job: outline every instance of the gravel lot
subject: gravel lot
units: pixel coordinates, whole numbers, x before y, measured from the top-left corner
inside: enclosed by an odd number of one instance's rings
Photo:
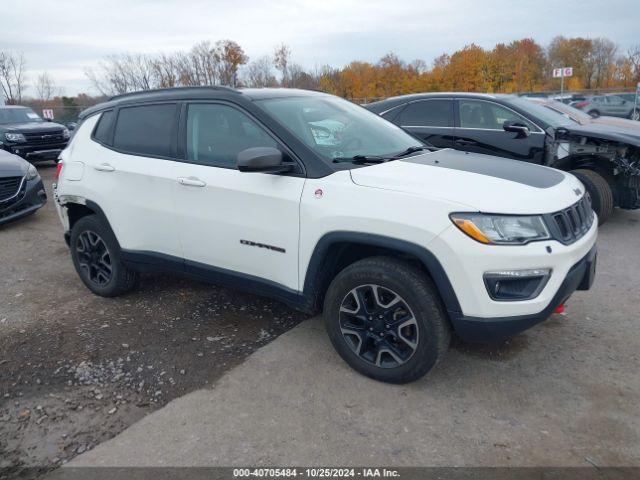
[[[29,477],[38,473],[25,467],[40,467],[44,471],[61,464],[115,435],[131,424],[175,398],[212,382],[255,350],[300,322],[305,316],[276,302],[205,284],[167,276],[144,276],[137,291],[125,297],[108,300],[91,294],[80,281],[72,265],[50,194],[54,165],[40,164],[39,169],[49,193],[49,202],[32,217],[0,227],[0,448],[0,475]]]
[[[34,216],[0,228],[0,467],[7,476],[34,476],[40,472],[24,468],[37,465],[44,472],[97,445],[173,399],[191,391],[208,386],[258,348],[299,323],[305,317],[275,302],[221,288],[166,276],[144,276],[139,291],[122,298],[105,299],[92,295],[81,283],[73,269],[52,202]],[[640,400],[638,306],[640,286],[640,212],[618,212],[600,231],[599,273],[593,291],[578,293],[569,304],[568,314],[554,318],[500,346],[477,346],[454,343],[446,361],[430,377],[400,389],[400,395],[415,395],[415,409],[434,410],[420,418],[427,423],[415,432],[417,442],[440,444],[434,464],[509,465],[516,461],[525,465],[636,465],[639,457],[637,413]],[[298,460],[324,453],[326,462],[341,460],[341,454],[364,460],[375,445],[355,439],[348,449],[336,445],[333,451],[323,442],[324,408],[334,402],[359,403],[337,397],[326,386],[336,386],[344,397],[362,394],[377,407],[393,404],[399,388],[368,381],[350,371],[324,343],[306,335],[297,340],[296,331],[278,341],[287,350],[253,356],[254,363],[274,354],[279,366],[307,341],[298,372],[274,367],[261,372],[251,367],[253,385],[246,391],[276,389],[271,398],[290,388],[288,397],[311,427],[291,448],[301,450]],[[272,429],[288,422],[297,428],[303,424],[288,406],[274,401],[271,409],[282,408],[280,423],[262,404],[256,408],[250,395],[243,393],[227,406],[242,409],[252,431],[262,415],[272,419]],[[175,425],[189,433],[199,428],[207,431],[202,438],[216,441],[216,431],[228,445],[214,444],[217,449],[234,446],[219,423],[203,409],[189,407],[189,424]],[[390,463],[413,464],[435,445],[407,451],[404,437],[397,437],[399,450],[387,459]],[[359,419],[360,426],[336,436],[345,439],[388,419],[384,411],[378,416]],[[281,447],[266,429],[258,453]],[[451,436],[452,418],[455,425],[476,425],[474,430]],[[306,451],[303,439],[315,435],[322,448]],[[315,399],[310,412],[303,410],[300,394]],[[39,168],[48,187],[54,168]],[[208,455],[214,447],[205,441],[201,449]],[[320,354],[304,359],[320,345]],[[175,402],[169,408],[175,409],[186,403]],[[168,421],[157,428],[171,428]],[[225,407],[214,402],[212,409]],[[163,443],[157,434],[152,441]]]

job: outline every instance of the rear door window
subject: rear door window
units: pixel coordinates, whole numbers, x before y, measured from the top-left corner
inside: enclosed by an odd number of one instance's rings
[[[407,105],[400,115],[399,120],[399,124],[403,126],[423,126],[446,127],[453,127],[454,122],[453,115],[453,101],[445,99],[433,99],[431,100],[424,100],[411,103]]]
[[[126,153],[144,156],[161,157],[171,157],[171,145],[176,136],[176,122],[177,104],[158,104],[120,108],[115,128],[113,146]]]

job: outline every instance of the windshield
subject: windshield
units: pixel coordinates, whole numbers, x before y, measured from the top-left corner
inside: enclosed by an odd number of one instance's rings
[[[554,128],[569,126],[576,123],[568,117],[554,110],[545,107],[523,97],[515,97],[509,99],[508,102],[514,106],[517,107],[545,123]]]
[[[32,109],[28,108],[0,108],[0,124],[24,123],[35,122],[44,122]]]
[[[283,124],[300,140],[322,157],[329,161],[362,156],[369,157],[390,157],[422,143],[393,124],[370,112],[348,101],[333,97],[316,97],[306,96],[258,100],[257,103]]]

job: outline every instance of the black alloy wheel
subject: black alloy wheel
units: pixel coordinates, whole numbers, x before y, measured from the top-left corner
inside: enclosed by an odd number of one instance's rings
[[[342,301],[340,308],[340,329],[345,340],[352,350],[363,360],[380,368],[394,368],[406,363],[413,355],[418,345],[419,339],[419,332],[416,319],[406,301],[397,293],[387,288],[373,284],[359,286],[349,291]]]
[[[79,267],[85,271],[88,279],[98,286],[105,286],[112,280],[113,272],[110,253],[103,239],[96,233],[85,229],[77,238],[75,248],[76,248]]]

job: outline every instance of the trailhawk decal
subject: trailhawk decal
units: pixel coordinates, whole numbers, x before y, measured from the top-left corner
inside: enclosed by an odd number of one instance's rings
[[[446,149],[433,153],[420,155],[403,159],[401,161],[469,172],[499,178],[542,189],[550,188],[562,182],[565,177],[564,173],[553,169],[521,161],[481,154],[455,151]]]
[[[240,239],[240,243],[244,245],[267,249],[282,253],[286,253],[286,250],[284,248],[256,242]]]

